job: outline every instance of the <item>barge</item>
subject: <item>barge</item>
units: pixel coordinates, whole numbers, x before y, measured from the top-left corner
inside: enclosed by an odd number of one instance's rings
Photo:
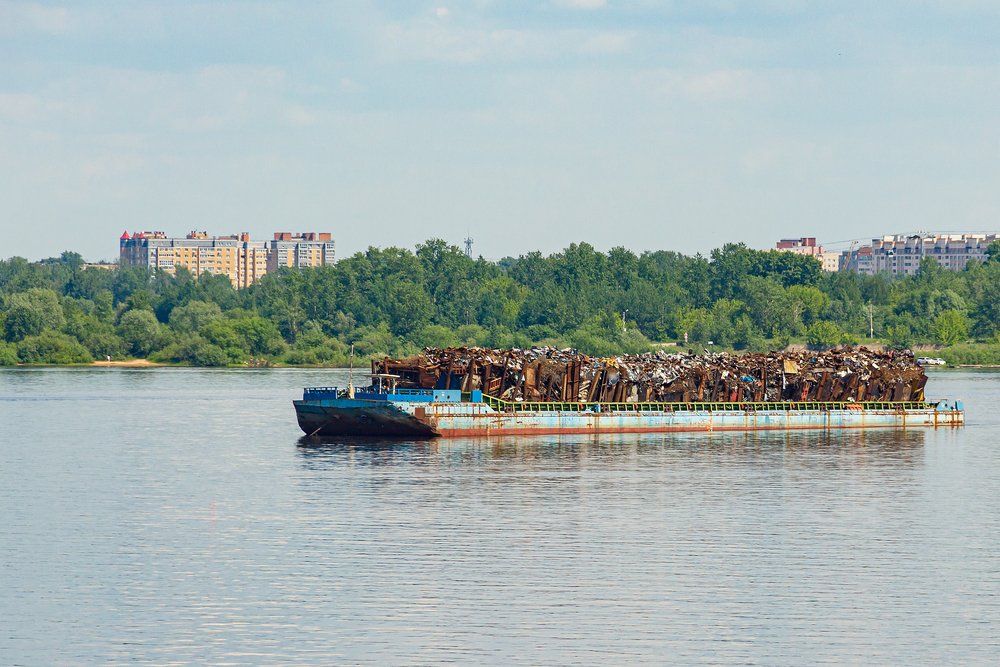
[[[306,436],[362,436],[387,438],[434,438],[441,437],[564,434],[637,433],[683,431],[727,431],[960,426],[964,424],[964,409],[961,401],[941,401],[775,402],[533,402],[504,400],[476,390],[465,392],[458,389],[383,389],[375,386],[362,390],[315,387],[304,389],[302,400],[294,401],[298,424]]]

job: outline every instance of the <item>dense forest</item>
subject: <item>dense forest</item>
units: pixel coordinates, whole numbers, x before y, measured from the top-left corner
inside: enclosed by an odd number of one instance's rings
[[[823,272],[818,260],[785,252],[752,250],[741,244],[728,244],[705,257],[665,251],[635,253],[620,247],[603,254],[584,242],[547,257],[537,252],[496,262],[469,258],[457,248],[435,238],[411,250],[370,248],[326,268],[282,269],[247,289],[235,290],[227,277],[208,274],[196,276],[179,267],[177,275],[140,268],[86,268],[80,255],[70,252],[35,264],[18,257],[0,262],[0,365],[44,363],[89,363],[96,359],[148,358],[152,361],[209,366],[292,364],[346,365],[352,343],[361,360],[377,355],[407,356],[426,346],[477,345],[498,347],[548,345],[601,355],[648,351],[653,343],[690,341],[688,347],[760,351],[802,341],[818,348],[867,340],[871,328],[876,339],[901,349],[923,342],[947,345],[943,355],[953,362],[996,363],[1000,317],[1000,244],[992,244],[987,262],[953,272],[940,269],[934,259],[926,258],[915,277]]]

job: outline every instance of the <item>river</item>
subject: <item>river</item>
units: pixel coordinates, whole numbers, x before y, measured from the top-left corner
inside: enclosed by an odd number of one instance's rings
[[[993,664],[1000,653],[1000,373],[932,369],[927,395],[963,399],[968,415],[965,428],[737,434],[659,434],[302,445],[291,404],[305,385],[345,384],[345,373],[325,370],[23,369],[0,370],[0,665],[569,665],[837,664],[894,665]]]

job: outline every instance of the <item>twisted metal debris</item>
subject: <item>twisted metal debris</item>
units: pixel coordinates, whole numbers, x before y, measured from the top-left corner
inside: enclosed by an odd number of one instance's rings
[[[908,352],[874,352],[864,347],[845,346],[826,352],[773,352],[762,354],[707,353],[703,355],[657,352],[606,358],[590,357],[574,350],[546,347],[508,350],[474,347],[448,348],[425,348],[424,353],[408,359],[385,359],[372,361],[372,373],[394,376],[398,388],[480,390],[487,395],[512,401],[610,403],[647,402],[801,402],[922,401],[927,377]]]

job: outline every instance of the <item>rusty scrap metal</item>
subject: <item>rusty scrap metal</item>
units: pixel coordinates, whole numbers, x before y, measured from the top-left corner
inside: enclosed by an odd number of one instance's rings
[[[574,350],[545,347],[502,349],[471,347],[449,348],[426,348],[422,354],[406,359],[382,359],[372,361],[372,372],[399,376],[399,388],[480,390],[487,395],[513,401],[611,403],[648,402],[805,402],[922,401],[927,377],[909,352],[875,352],[863,347],[844,346],[825,352],[772,352],[764,354],[708,353],[701,355],[659,351],[608,358],[590,357]]]

